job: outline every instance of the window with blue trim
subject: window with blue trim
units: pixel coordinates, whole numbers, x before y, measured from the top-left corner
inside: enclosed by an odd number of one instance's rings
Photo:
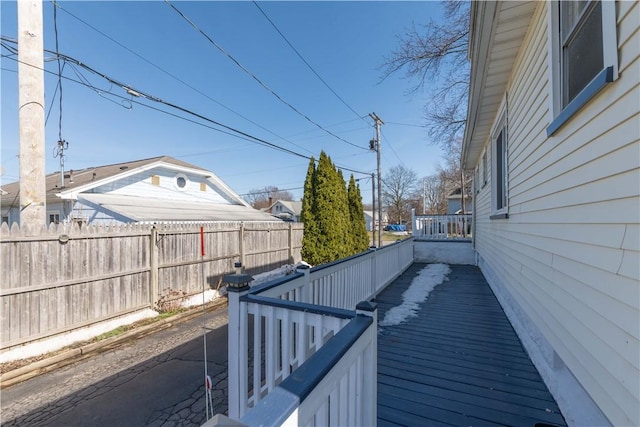
[[[550,3],[550,28],[552,28],[550,39],[551,79],[553,122],[547,127],[547,133],[550,137],[559,129],[608,83],[617,78],[617,55],[615,2],[611,1],[563,1]]]
[[[490,143],[491,181],[491,212],[490,219],[504,219],[508,218],[508,191],[509,187],[508,180],[508,121],[507,100],[506,95],[492,130]]]

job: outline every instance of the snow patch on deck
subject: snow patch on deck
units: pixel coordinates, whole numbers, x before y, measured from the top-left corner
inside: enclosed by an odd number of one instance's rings
[[[421,270],[413,280],[410,286],[402,295],[402,304],[388,310],[383,321],[379,322],[379,326],[394,326],[400,324],[417,315],[419,308],[419,304],[425,302],[432,290],[438,285],[446,281],[451,270],[448,264],[430,264]]]

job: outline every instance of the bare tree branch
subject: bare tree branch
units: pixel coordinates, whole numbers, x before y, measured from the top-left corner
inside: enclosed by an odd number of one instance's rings
[[[442,2],[444,10],[444,19],[441,23],[431,20],[428,24],[416,27],[414,23],[404,35],[398,36],[398,47],[385,57],[381,68],[382,72],[381,81],[395,74],[402,73],[402,77],[415,82],[408,92],[412,95],[427,88],[431,93],[430,100],[425,107],[425,125],[429,139],[439,146],[448,154],[461,151],[453,145],[460,144],[466,119],[469,79],[469,66],[467,54],[469,40],[470,4],[469,0],[451,0]]]

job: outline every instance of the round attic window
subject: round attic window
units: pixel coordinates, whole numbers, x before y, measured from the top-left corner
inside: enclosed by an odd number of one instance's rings
[[[186,188],[188,181],[188,179],[186,175],[182,174],[177,174],[175,177],[175,185],[178,190],[180,190],[184,191]]]

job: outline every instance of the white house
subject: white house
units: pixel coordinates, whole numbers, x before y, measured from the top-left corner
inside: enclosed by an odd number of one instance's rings
[[[460,188],[457,188],[450,193],[447,197],[447,215],[455,214],[459,214],[463,213],[462,208],[462,192]],[[465,208],[464,213],[467,214],[472,213],[473,207],[473,199],[472,195],[465,192],[464,197],[464,204]]]
[[[116,164],[66,172],[63,186],[59,171],[46,177],[47,196],[46,201],[48,222],[76,222],[81,224],[146,222],[277,221],[274,217],[253,208],[214,174],[197,166],[166,156]],[[1,198],[2,220],[10,225],[19,221],[19,181],[4,186]]]
[[[299,222],[302,206],[302,201],[293,201],[277,200],[270,206],[265,210],[278,218],[287,221]]]
[[[463,146],[463,162],[465,169],[475,169],[474,232],[478,263],[571,425],[640,426],[640,267],[640,3],[631,1],[575,2],[498,1],[472,3],[470,54],[472,72],[467,123]]]
[[[374,224],[373,219],[374,211],[364,210],[365,224],[367,231],[374,231]],[[382,228],[388,224],[388,218],[386,210],[382,210]],[[377,227],[378,221],[378,211],[375,212],[376,220],[375,224]]]

